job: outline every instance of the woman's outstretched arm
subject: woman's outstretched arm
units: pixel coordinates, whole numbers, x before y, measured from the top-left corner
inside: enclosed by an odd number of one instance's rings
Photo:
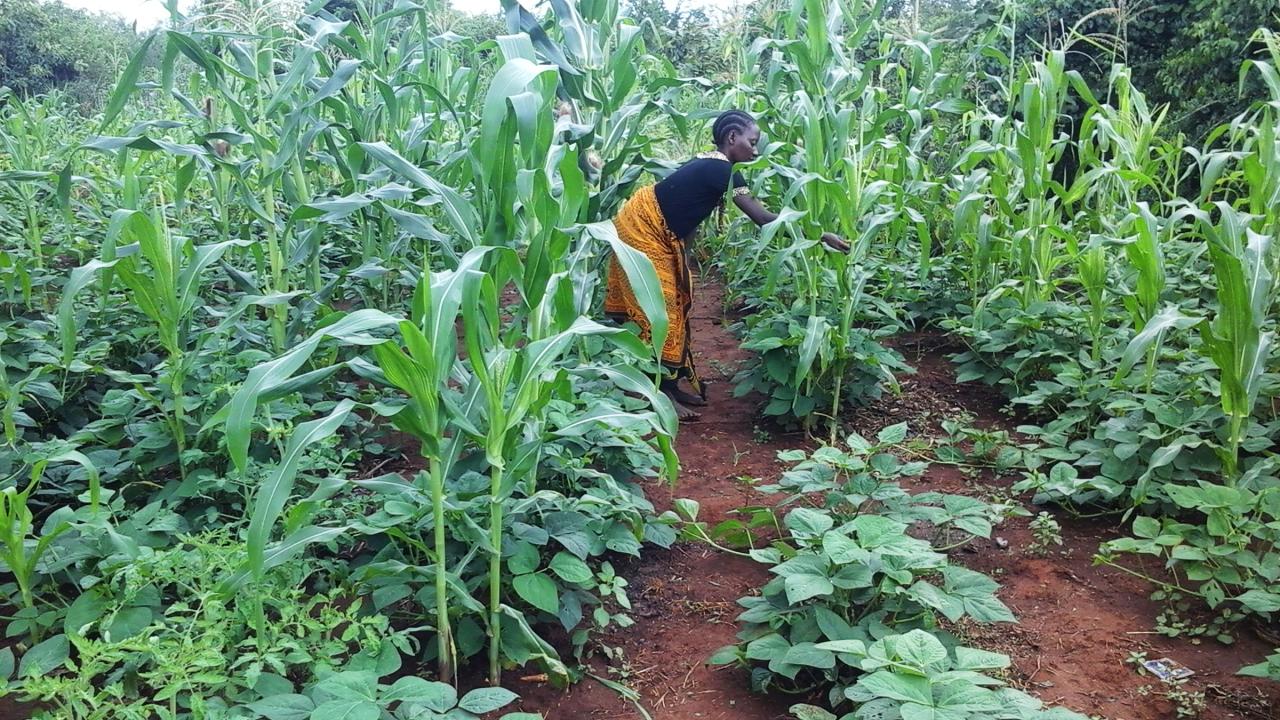
[[[748,194],[734,194],[734,203],[758,226],[762,226],[777,219],[778,215],[765,208],[757,199]],[[843,252],[848,252],[851,248],[846,242],[833,233],[825,232],[822,236],[822,241],[831,248]]]

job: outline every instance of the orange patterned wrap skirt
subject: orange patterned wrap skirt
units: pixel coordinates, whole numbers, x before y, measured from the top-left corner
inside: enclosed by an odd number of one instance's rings
[[[684,243],[670,231],[658,205],[653,186],[646,186],[638,191],[623,207],[614,221],[620,239],[649,258],[655,269],[663,292],[670,327],[662,352],[663,364],[678,377],[687,377],[694,389],[705,397],[705,391],[695,370],[690,345],[690,317],[693,301],[693,281],[688,266]],[[642,339],[649,340],[649,322],[638,302],[618,261],[613,257],[608,268],[605,311],[608,316],[635,323],[640,328]]]

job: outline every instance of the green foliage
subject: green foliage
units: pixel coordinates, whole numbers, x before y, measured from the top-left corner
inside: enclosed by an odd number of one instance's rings
[[[768,400],[762,412],[767,416],[779,418],[785,422],[791,417],[810,421],[825,408],[858,404],[879,398],[882,393],[882,383],[893,381],[894,374],[911,370],[898,353],[885,347],[867,334],[853,332],[842,345],[834,338],[835,332],[823,316],[810,316],[807,325],[801,325],[805,312],[801,308],[799,312],[761,313],[753,315],[744,321],[742,348],[759,353],[758,362],[735,376],[735,397],[755,393]],[[848,368],[844,374],[837,374],[833,367],[837,359]]]
[[[1237,673],[1246,676],[1265,678],[1276,680],[1280,679],[1280,651],[1268,656],[1264,661],[1244,667]]]
[[[740,79],[729,102],[757,114],[765,139],[758,173],[753,173],[752,193],[784,207],[758,235],[731,230],[713,251],[750,315],[735,327],[744,337],[744,346],[759,353],[738,378],[738,394],[759,390],[767,398],[766,414],[813,429],[824,420],[832,442],[837,438],[842,407],[878,396],[884,386],[895,386],[894,374],[909,371],[902,358],[878,341],[902,326],[895,306],[883,298],[906,258],[919,259],[921,273],[928,274],[931,237],[917,208],[925,196],[921,158],[928,135],[926,123],[948,107],[934,104],[930,93],[946,89],[948,78],[933,73],[933,49],[916,44],[895,48],[877,23],[884,1],[851,3],[829,17],[822,3],[794,3],[788,11],[769,13],[764,35],[740,50]],[[818,239],[827,230],[849,240],[849,254],[832,250]],[[901,241],[909,236],[919,239],[919,252],[909,252]]]
[[[149,717],[161,712],[173,717],[197,717],[230,704],[275,702],[281,690],[343,668],[378,667],[385,673],[399,668],[399,653],[413,649],[408,633],[392,630],[385,616],[368,613],[340,588],[316,594],[303,584],[314,568],[280,568],[232,599],[219,592],[218,585],[225,568],[238,565],[245,552],[243,544],[224,531],[183,536],[174,545],[152,553],[138,554],[125,564],[110,556],[99,560],[100,581],[66,607],[61,633],[26,652],[17,673],[21,696],[46,702],[53,708],[45,717],[91,717],[109,712],[113,717]],[[267,624],[257,627],[253,609],[258,602],[266,606]],[[78,530],[82,544],[93,528],[91,524]]]
[[[1264,236],[1275,220],[1253,198],[1273,187],[1271,154],[1253,154],[1274,135],[1274,114],[1261,108],[1216,131],[1217,141],[1238,148],[1238,156],[1210,146],[1190,153],[1201,180],[1198,194],[1186,198],[1174,178],[1182,150],[1158,139],[1163,113],[1150,109],[1123,69],[1110,75],[1106,102],[1088,88],[1084,78],[1050,62],[1039,69],[1040,83],[1070,88],[1087,109],[1079,147],[1077,177],[1070,186],[1024,180],[1028,173],[1051,177],[1063,155],[1064,136],[1041,143],[1036,162],[1010,164],[990,150],[999,145],[1020,156],[1031,146],[1016,138],[996,143],[981,140],[966,150],[961,162],[987,164],[1005,176],[976,174],[957,191],[956,226],[973,228],[962,234],[973,298],[943,323],[966,339],[971,349],[956,356],[962,381],[980,380],[1003,386],[1015,404],[1027,407],[1036,421],[1019,429],[1041,441],[1042,450],[1028,461],[1028,478],[1017,487],[1037,491],[1037,500],[1064,500],[1077,504],[1170,504],[1165,481],[1225,474],[1233,484],[1249,472],[1250,482],[1270,483],[1265,463],[1250,471],[1250,455],[1270,446],[1267,428],[1254,412],[1264,403],[1263,379],[1272,331],[1260,309],[1274,303],[1271,272],[1257,259],[1268,253]],[[965,205],[980,185],[998,202],[998,211],[978,213]],[[1270,63],[1257,61],[1243,68],[1264,80],[1273,76]],[[1147,198],[1165,198],[1164,210],[1156,212]],[[1060,107],[1065,99],[1058,93],[1050,106]],[[1216,279],[1205,292],[1204,276]]]
[[[402,677],[389,684],[381,682],[382,673],[373,671],[349,671],[327,675],[303,694],[278,696],[255,703],[250,709],[271,720],[275,717],[305,717],[311,720],[342,720],[365,717],[390,717],[396,720],[406,720],[446,718],[464,720],[474,720],[485,714],[499,710],[517,699],[516,694],[501,688],[479,688],[459,697],[457,691],[448,684],[428,681],[415,677]],[[529,713],[506,713],[499,720],[536,720],[542,716]]]
[[[1229,642],[1231,635],[1222,627],[1249,614],[1269,618],[1280,609],[1280,594],[1275,592],[1280,576],[1280,558],[1272,549],[1279,538],[1274,536],[1274,524],[1280,509],[1276,504],[1278,488],[1270,487],[1260,492],[1200,482],[1197,487],[1169,485],[1165,489],[1178,508],[1178,516],[1160,519],[1139,515],[1132,524],[1133,537],[1106,542],[1100,549],[1099,560],[1115,565],[1120,563],[1118,554],[1131,553],[1161,558],[1169,578],[1158,582],[1162,599],[1171,599],[1170,594],[1198,596],[1213,611],[1228,611],[1214,626],[1218,635]]]
[[[1045,709],[1040,701],[1020,691],[998,687],[1003,683],[987,674],[999,671],[1009,666],[1009,657],[1000,654],[962,646],[948,648],[936,637],[922,630],[913,630],[907,633],[890,635],[869,644],[857,640],[819,643],[817,647],[834,652],[840,662],[861,670],[865,674],[854,685],[844,690],[844,697],[858,705],[857,710],[841,716],[840,720],[858,720],[883,717],[926,717],[968,720],[995,718],[1006,720],[1070,720],[1084,717],[1062,709]],[[796,705],[790,711],[799,720],[836,720],[836,715],[816,706]]]
[[[490,649],[491,671],[536,664],[559,683],[573,676],[559,652],[585,656],[596,631],[629,624],[626,584],[612,563],[676,540],[671,519],[659,518],[633,478],[675,475],[674,413],[652,386],[653,353],[632,334],[588,320],[601,286],[594,270],[611,249],[602,222],[625,197],[652,149],[642,126],[678,88],[655,88],[637,26],[618,20],[616,4],[561,5],[525,35],[464,21],[435,4],[353,2],[294,18],[283,4],[206,3],[197,21],[152,37],[113,69],[117,83],[100,117],[79,119],[57,100],[9,98],[0,111],[0,224],[18,240],[0,255],[0,365],[5,449],[0,458],[11,537],[5,538],[11,635],[28,639],[17,666],[47,670],[44,687],[24,675],[10,692],[66,702],[65,717],[263,717],[324,714],[473,717],[507,704],[500,689],[424,711],[387,680],[407,655],[438,664],[437,680],[451,682],[457,664]],[[323,626],[377,652],[364,660],[316,635]],[[199,583],[138,584],[136,573],[159,573],[152,560]],[[257,658],[266,684],[226,667]],[[363,684],[358,698],[343,692],[333,673]],[[322,644],[297,650],[282,639],[289,634]],[[160,81],[148,82],[153,53],[159,54]],[[61,626],[73,607],[76,632]]]
[[[726,37],[725,21],[713,22],[704,9],[684,7],[678,3],[673,7],[662,0],[626,0],[624,11],[642,26],[646,46],[656,55],[670,62],[680,76],[720,79],[733,69],[732,48],[726,46],[726,42],[736,38]]]
[[[923,472],[924,463],[902,464],[889,450],[905,437],[905,426],[888,427],[876,445],[854,435],[848,441],[848,451],[827,445],[811,455],[796,451],[781,453],[779,459],[796,464],[774,485],[761,485],[761,492],[786,494],[779,508],[795,505],[780,522],[786,536],[749,552],[752,558],[768,566],[774,578],[761,589],[761,595],[741,599],[742,644],[717,652],[716,663],[738,662],[752,667],[753,686],[760,689],[776,686],[798,691],[834,684],[840,693],[857,678],[824,643],[839,642],[869,644],[888,635],[915,629],[939,631],[941,617],[953,622],[967,617],[979,622],[1011,622],[1015,618],[994,595],[997,585],[983,574],[950,564],[942,551],[976,536],[990,537],[994,515],[992,507],[973,499],[930,492],[913,496],[904,491],[897,480]],[[907,534],[913,523],[927,523],[934,533],[934,543]],[[805,502],[810,496],[822,499],[816,508]]]
[[[890,451],[907,436],[905,425],[887,427],[874,444],[856,435],[847,439],[848,451],[827,445],[810,455],[796,451],[781,453],[779,459],[796,464],[774,485],[761,486],[761,491],[785,494],[780,506],[796,505],[781,522],[786,536],[748,553],[776,576],[755,595],[742,599],[740,644],[724,648],[711,659],[712,664],[740,663],[752,669],[752,685],[760,690],[776,687],[792,692],[825,691],[833,708],[851,700],[856,708],[842,717],[853,719],[919,713],[958,718],[1072,718],[1071,712],[1043,710],[1037,700],[1011,690],[990,690],[1000,682],[980,673],[1007,667],[1006,656],[960,646],[941,624],[967,618],[979,622],[1013,622],[1013,614],[995,597],[996,583],[980,573],[950,563],[943,552],[978,536],[989,538],[998,510],[974,499],[937,493],[907,494],[897,480],[923,472],[924,463],[902,464]],[[836,718],[834,714],[813,706],[793,706],[797,718]],[[740,529],[721,526],[711,531],[695,524],[691,532],[708,540]],[[907,532],[919,523],[933,530],[932,543]],[[821,498],[818,507],[808,505],[809,498]]]
[[[1055,546],[1061,546],[1063,542],[1061,531],[1061,525],[1048,513],[1042,511],[1028,524],[1033,536],[1033,540],[1028,546],[1028,551],[1037,555],[1045,555]]]
[[[1101,85],[1112,62],[1127,63],[1133,70],[1135,83],[1149,94],[1155,103],[1171,105],[1175,127],[1198,141],[1218,125],[1247,109],[1262,87],[1255,78],[1248,81],[1244,92],[1239,92],[1238,67],[1262,48],[1254,35],[1259,28],[1272,25],[1277,7],[1273,0],[1244,0],[1228,3],[1200,0],[1182,2],[1118,3],[1107,0],[1039,0],[1016,4],[1015,54],[1021,57],[1038,54],[1040,47],[1072,48],[1071,67],[1080,71],[1094,86]],[[994,23],[1000,18],[1001,1],[979,2],[978,17]]]
[[[45,94],[57,90],[63,90],[86,109],[93,109],[103,102],[109,89],[140,41],[132,28],[115,17],[67,7],[59,1],[45,2],[38,0],[3,0],[0,4],[0,86],[8,87],[23,96]]]

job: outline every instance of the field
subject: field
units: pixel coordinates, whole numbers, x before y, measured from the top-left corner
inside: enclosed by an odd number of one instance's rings
[[[536,14],[504,1],[505,34],[486,37],[431,0],[324,2],[209,0],[212,11],[143,36],[96,107],[61,94],[0,91],[0,606],[6,607],[0,715],[18,718],[350,720],[591,718],[863,720],[1274,718],[1280,693],[1280,459],[1280,355],[1275,347],[1280,218],[1280,36],[1260,28],[1238,66],[1243,111],[1191,135],[1135,84],[1117,37],[1085,34],[1032,50],[1019,42],[1017,3],[1002,3],[987,27],[958,39],[929,31],[884,0],[761,2],[742,18],[713,77],[689,77],[658,52],[648,28],[610,0],[551,0]],[[730,107],[750,111],[761,127],[760,158],[738,168],[778,219],[758,229],[733,208],[706,221],[694,248],[693,350],[712,391],[701,420],[682,423],[656,382],[670,321],[652,262],[620,239],[611,221],[632,194],[709,146],[711,120]],[[604,321],[604,267],[617,255],[653,331]],[[1081,73],[1072,43],[1108,48],[1109,68]],[[1144,662],[1170,657],[1195,674],[1162,680]],[[825,230],[848,240],[847,254],[818,241]]]

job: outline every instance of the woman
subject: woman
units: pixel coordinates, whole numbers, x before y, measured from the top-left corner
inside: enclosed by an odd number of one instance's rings
[[[695,370],[689,341],[693,286],[686,255],[699,225],[722,205],[731,185],[734,203],[759,226],[778,218],[752,197],[741,174],[733,171],[733,164],[753,161],[758,155],[759,127],[751,115],[735,109],[720,114],[713,126],[712,133],[716,151],[698,155],[656,185],[643,187],[626,203],[614,222],[621,240],[643,253],[652,261],[663,289],[670,326],[661,357],[666,373],[659,388],[670,397],[681,420],[693,420],[701,416],[690,407],[706,405],[706,392]],[[631,321],[641,327],[643,337],[648,337],[649,325],[615,257],[609,265],[605,311],[613,319]],[[823,233],[823,242],[836,249],[847,252],[849,246],[832,233]],[[695,393],[686,392],[678,385],[681,378],[687,380]]]

